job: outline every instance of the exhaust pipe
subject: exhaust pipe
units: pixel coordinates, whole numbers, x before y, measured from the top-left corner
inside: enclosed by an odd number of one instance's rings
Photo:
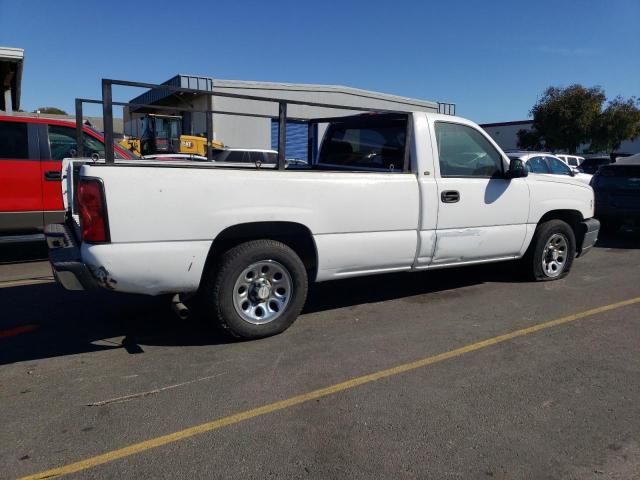
[[[181,320],[187,320],[190,316],[190,311],[188,307],[181,301],[179,294],[175,294],[171,302],[171,307],[173,311],[177,316]]]

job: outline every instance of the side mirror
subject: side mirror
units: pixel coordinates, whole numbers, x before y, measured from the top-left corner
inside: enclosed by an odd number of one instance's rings
[[[518,159],[511,159],[509,164],[509,168],[506,176],[510,179],[527,177],[529,172],[525,164],[522,160]]]

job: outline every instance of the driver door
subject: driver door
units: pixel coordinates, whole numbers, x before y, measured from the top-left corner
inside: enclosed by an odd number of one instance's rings
[[[432,131],[435,135],[435,147],[438,194],[438,211],[436,231],[436,248],[431,265],[458,264],[519,256],[526,235],[529,205],[529,189],[525,178],[507,179],[504,173],[507,167],[506,159],[483,132],[471,125],[446,121],[434,121]]]

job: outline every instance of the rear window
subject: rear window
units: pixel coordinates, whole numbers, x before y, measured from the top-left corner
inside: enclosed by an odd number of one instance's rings
[[[337,122],[330,124],[325,134],[320,152],[318,164],[345,167],[358,170],[390,171],[403,172],[406,129],[406,118],[400,119],[357,119],[342,123]]]
[[[29,158],[28,149],[27,123],[5,122],[0,122],[0,158],[7,159],[25,159]]]

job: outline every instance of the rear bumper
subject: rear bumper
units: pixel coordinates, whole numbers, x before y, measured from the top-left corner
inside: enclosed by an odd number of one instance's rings
[[[81,260],[80,249],[74,231],[65,224],[50,224],[45,229],[45,236],[49,250],[49,259],[56,281],[62,285],[66,290],[90,290],[98,287],[97,282],[86,265]]]
[[[66,290],[87,290],[99,288],[128,293],[154,295],[196,292],[199,287],[204,267],[211,245],[210,241],[143,242],[114,244],[101,244],[79,243],[72,224],[56,224],[47,226],[45,233],[46,240],[49,247],[49,259],[56,279]]]
[[[585,233],[580,250],[579,256],[583,256],[591,250],[598,240],[598,236],[600,228],[600,223],[596,218],[592,218],[586,220],[582,222],[583,228],[585,229]]]

